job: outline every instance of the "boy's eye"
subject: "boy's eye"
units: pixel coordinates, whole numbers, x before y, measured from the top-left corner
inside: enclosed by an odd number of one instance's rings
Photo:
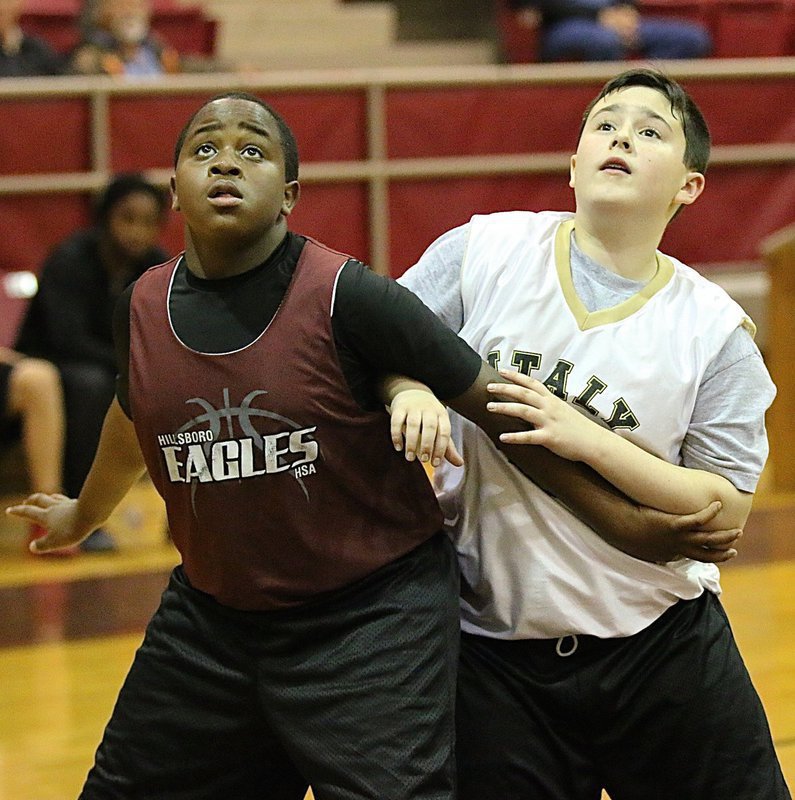
[[[641,135],[646,137],[653,138],[661,138],[659,133],[656,129],[652,128],[645,128],[641,130]]]
[[[216,151],[215,147],[209,143],[203,143],[196,148],[196,154],[200,156],[206,156],[213,155]]]
[[[614,130],[614,126],[611,122],[603,121],[597,124],[597,130],[608,130],[606,131]]]
[[[248,145],[242,150],[243,154],[249,157],[259,158],[263,157],[263,152],[259,147],[252,145]]]

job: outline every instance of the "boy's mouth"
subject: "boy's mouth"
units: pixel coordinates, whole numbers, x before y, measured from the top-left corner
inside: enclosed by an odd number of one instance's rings
[[[625,161],[619,158],[611,158],[602,164],[600,168],[601,171],[610,170],[620,171],[631,175],[631,170]]]
[[[208,198],[214,206],[231,206],[239,204],[242,200],[242,194],[234,182],[230,181],[219,181],[212,185],[208,193]]]

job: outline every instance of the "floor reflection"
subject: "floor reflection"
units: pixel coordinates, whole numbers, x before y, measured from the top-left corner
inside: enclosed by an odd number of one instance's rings
[[[24,586],[0,588],[0,647],[63,641],[136,632],[143,629],[156,608],[168,578],[168,572],[160,571],[152,573],[146,573],[61,582],[39,582]]]

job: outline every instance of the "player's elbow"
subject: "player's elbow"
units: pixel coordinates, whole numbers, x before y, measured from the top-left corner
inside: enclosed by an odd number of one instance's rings
[[[728,486],[717,492],[713,499],[719,500],[722,505],[721,510],[709,526],[715,530],[743,529],[746,523],[751,510],[754,494],[750,492],[744,492],[737,489],[727,481]]]

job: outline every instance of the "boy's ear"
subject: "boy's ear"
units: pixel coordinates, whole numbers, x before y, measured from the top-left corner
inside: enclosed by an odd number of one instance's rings
[[[698,198],[703,191],[705,186],[705,176],[699,172],[688,172],[684,183],[674,198],[675,203],[683,205],[690,205]]]
[[[573,154],[570,159],[570,172],[569,187],[574,188],[575,173],[576,163],[576,154]]]
[[[283,216],[289,216],[296,205],[300,195],[300,185],[298,181],[292,181],[285,184],[283,200],[281,210]]]
[[[171,209],[174,211],[179,211],[180,209],[179,202],[176,189],[176,185],[175,176],[172,175],[170,179],[171,203]]]

